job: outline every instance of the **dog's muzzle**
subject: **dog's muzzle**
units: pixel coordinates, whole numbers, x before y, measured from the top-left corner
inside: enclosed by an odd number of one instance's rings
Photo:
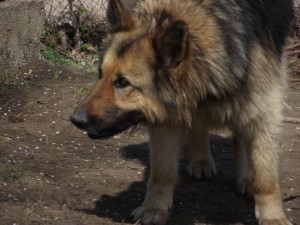
[[[89,116],[85,110],[79,109],[78,110],[76,109],[73,113],[70,118],[71,122],[78,127],[78,128],[83,129],[89,124]]]
[[[144,116],[140,112],[134,111],[128,112],[124,112],[117,108],[111,109],[103,118],[99,118],[92,115],[90,115],[89,111],[79,106],[73,113],[70,118],[71,122],[79,128],[83,130],[86,130],[90,138],[95,139],[101,139],[108,138],[125,130],[145,120]]]

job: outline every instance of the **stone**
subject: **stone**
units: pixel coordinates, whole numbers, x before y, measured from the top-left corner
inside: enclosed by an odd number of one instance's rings
[[[40,58],[41,46],[40,39],[43,33],[45,20],[44,4],[43,0],[0,0],[0,81],[4,81],[6,77],[17,69]]]

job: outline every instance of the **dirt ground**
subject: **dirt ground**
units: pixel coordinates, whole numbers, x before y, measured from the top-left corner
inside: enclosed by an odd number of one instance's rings
[[[132,224],[129,216],[132,210],[139,206],[143,200],[149,168],[148,145],[148,136],[144,127],[131,134],[121,134],[106,140],[92,141],[81,131],[72,126],[69,120],[70,114],[87,89],[96,79],[96,75],[91,75],[77,69],[56,67],[48,63],[37,62],[19,71],[28,77],[22,84],[4,85],[0,86],[0,225],[41,224],[73,225],[112,224]],[[187,155],[182,159],[180,168],[181,178],[175,194],[174,205],[168,225],[224,224],[255,224],[253,201],[238,195],[235,189],[235,179],[236,171],[230,138],[219,134],[210,136],[210,143],[218,172],[218,176],[210,180],[196,181],[189,177],[187,171]],[[294,224],[300,224],[300,124],[287,121],[283,124],[282,147],[282,184],[284,207],[287,215]],[[285,117],[300,117],[300,87],[299,83],[291,86],[287,94]]]

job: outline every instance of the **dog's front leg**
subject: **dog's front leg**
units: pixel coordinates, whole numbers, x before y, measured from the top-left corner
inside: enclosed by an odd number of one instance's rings
[[[148,181],[147,191],[144,202],[141,207],[134,210],[132,214],[135,220],[141,219],[141,221],[144,225],[148,225],[152,224],[159,225],[165,224],[167,220],[169,212],[173,204],[173,193],[177,182],[178,174],[178,168],[180,151],[181,151],[184,134],[183,130],[178,128],[162,127],[150,127],[150,156],[151,164],[150,177]]]
[[[246,142],[246,147],[248,150],[248,155],[250,152],[250,160],[253,170],[253,177],[252,186],[255,202],[255,213],[260,225],[291,225],[284,213],[282,204],[280,187],[279,183],[278,166],[278,159],[279,145],[278,141],[279,127],[275,116],[276,110],[273,110],[273,114],[260,114],[261,117],[254,120],[247,126],[243,127],[240,132]]]

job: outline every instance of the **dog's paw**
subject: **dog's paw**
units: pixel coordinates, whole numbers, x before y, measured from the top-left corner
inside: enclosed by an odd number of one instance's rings
[[[278,191],[279,192],[272,195],[256,195],[255,198],[256,199],[255,206],[255,215],[259,223],[259,225],[292,225],[292,224],[286,217],[282,207],[280,192]]]
[[[248,197],[246,198],[251,198],[253,195],[252,183],[252,179],[245,178],[247,179],[242,178],[238,178],[237,183],[237,191],[242,195]]]
[[[292,225],[292,223],[287,220],[289,219],[284,218],[282,219],[267,220],[263,220],[259,221],[259,225]]]
[[[237,178],[237,191],[241,194],[249,198],[253,196],[253,190],[252,186],[253,180],[253,174],[251,170],[246,168],[244,170],[240,171],[239,172]]]
[[[216,175],[217,174],[215,166],[213,161],[211,162],[207,160],[201,160],[197,161],[191,161],[189,165],[189,174],[195,178],[198,179],[206,178],[210,178]]]
[[[133,211],[131,215],[132,216],[134,221],[138,221],[144,225],[164,225],[166,222],[168,218],[169,212],[161,209],[155,208],[149,208],[142,206]]]

